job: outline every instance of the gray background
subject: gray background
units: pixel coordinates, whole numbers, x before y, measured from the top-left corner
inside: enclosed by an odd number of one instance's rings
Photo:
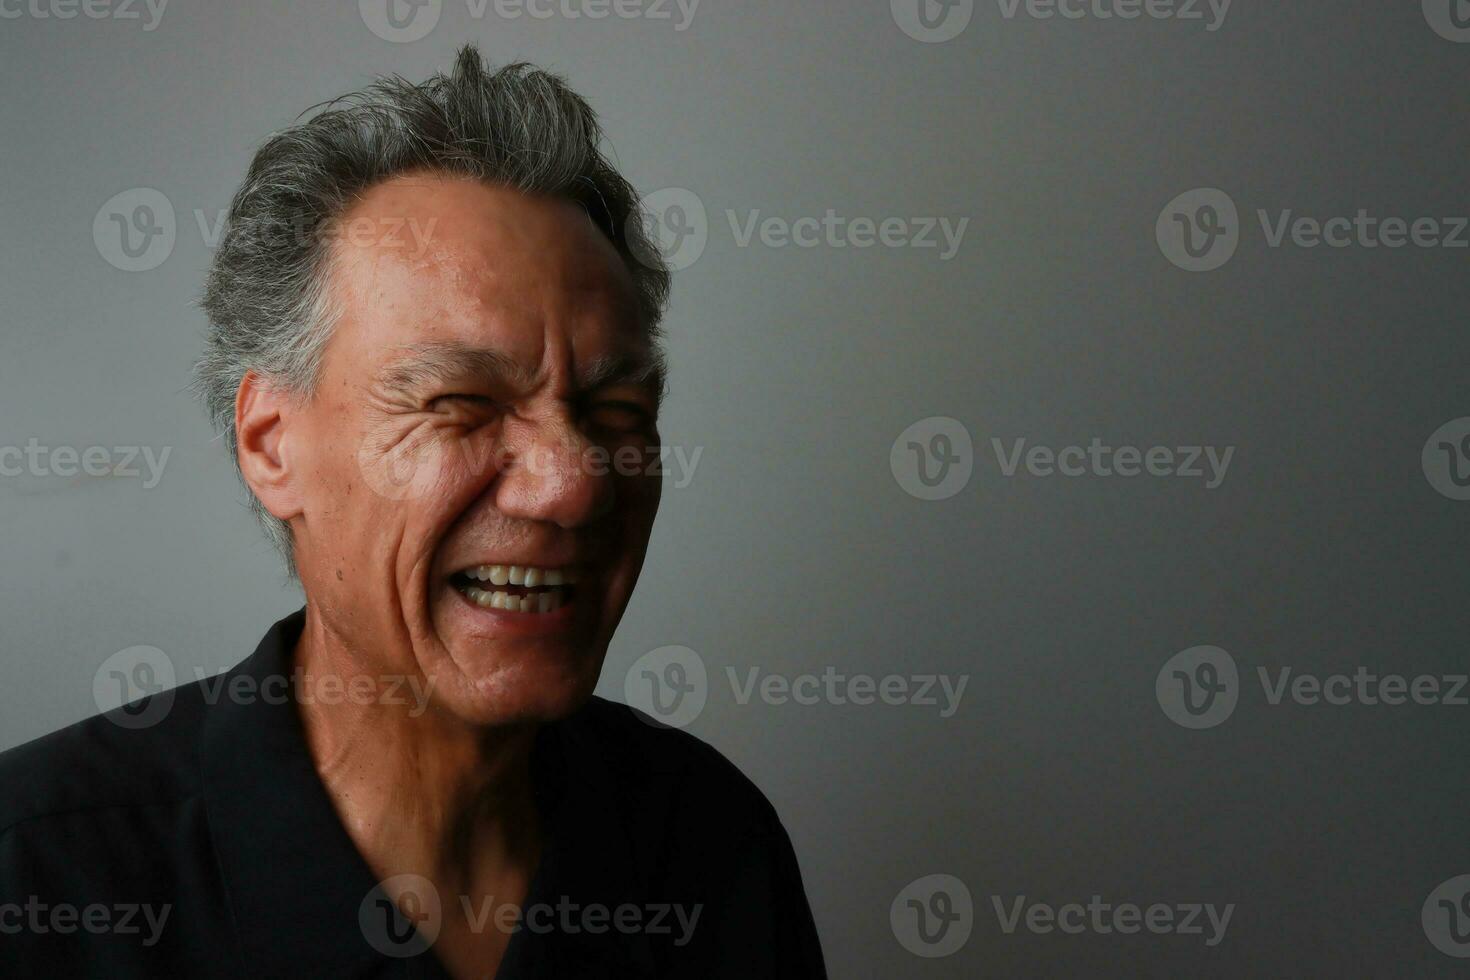
[[[664,438],[704,452],[691,486],[666,492],[643,579],[609,657],[601,692],[619,698],[631,662],[669,643],[696,649],[710,669],[708,704],[689,730],[719,747],[769,794],[791,831],[834,976],[1436,974],[1464,965],[1433,948],[1420,925],[1420,906],[1439,882],[1470,870],[1463,706],[1268,705],[1255,671],[1464,673],[1466,504],[1435,492],[1419,460],[1431,432],[1470,411],[1465,379],[1466,250],[1267,247],[1255,210],[1311,215],[1464,216],[1469,47],[1433,32],[1418,2],[1236,2],[1216,32],[1200,21],[1006,18],[992,0],[948,43],[919,43],[900,30],[886,2],[702,3],[683,32],[671,20],[471,17],[465,0],[446,0],[435,30],[411,44],[375,37],[352,2],[273,5],[173,0],[160,20],[0,19],[0,215],[0,445],[172,447],[163,479],[2,477],[0,749],[93,713],[93,672],[113,652],[141,643],[167,651],[185,680],[232,665],[299,599],[248,516],[227,460],[184,388],[203,328],[195,302],[211,252],[194,211],[215,222],[260,140],[306,107],[392,71],[419,80],[472,40],[496,63],[521,58],[564,72],[600,112],[621,166],[640,190],[689,187],[709,209],[709,247],[676,281],[668,326],[673,375]],[[1236,446],[1226,480],[1002,475],[990,439],[1063,446],[1099,437],[1110,444]],[[1227,937],[1003,933],[990,900],[1085,901],[1236,904]],[[829,664],[849,673],[970,675],[956,715],[917,705],[738,704],[724,670],[819,674]],[[921,248],[739,247],[724,213],[819,217],[830,207],[847,216],[971,218],[955,259]],[[1161,711],[1154,680],[1168,657],[1197,643],[1223,646],[1241,668],[1239,707],[1218,728],[1186,731]],[[1196,186],[1224,189],[1240,209],[1239,250],[1221,269],[1190,274],[1164,258],[1153,230],[1165,203]],[[959,876],[975,898],[974,928],[962,950],[941,960],[912,956],[890,928],[889,905],[908,882],[933,872]],[[177,245],[158,268],[130,274],[103,261],[91,229],[104,200],[135,186],[162,191],[178,212]],[[974,437],[973,477],[957,496],[926,502],[905,493],[889,467],[890,446],[917,419],[956,417]]]

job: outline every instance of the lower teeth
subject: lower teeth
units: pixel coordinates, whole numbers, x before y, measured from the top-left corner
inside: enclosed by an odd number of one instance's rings
[[[464,590],[467,597],[481,607],[529,613],[545,613],[554,611],[563,605],[564,600],[562,591],[558,588],[551,588],[543,591],[522,595],[501,591],[488,591],[473,587],[469,587]]]

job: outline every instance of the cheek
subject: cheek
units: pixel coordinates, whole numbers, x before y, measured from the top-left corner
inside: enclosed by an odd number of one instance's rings
[[[611,518],[617,524],[612,534],[619,543],[622,562],[636,569],[640,564],[649,539],[663,490],[663,480],[656,474],[618,477],[616,484],[616,506]]]
[[[495,474],[495,444],[488,432],[468,431],[423,422],[406,427],[402,424],[377,426],[369,429],[358,441],[351,458],[351,468],[373,500],[383,504],[410,504],[428,502],[464,503],[471,499]]]

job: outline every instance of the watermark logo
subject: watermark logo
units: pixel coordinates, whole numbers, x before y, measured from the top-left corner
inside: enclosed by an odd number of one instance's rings
[[[466,0],[470,16],[477,20],[484,16],[487,7],[493,6],[495,15],[503,19],[514,20],[524,16],[539,20],[547,20],[558,17],[570,20],[604,20],[610,17],[626,20],[644,19],[672,21],[675,33],[682,33],[690,27],[701,0]]]
[[[96,213],[93,224],[93,240],[101,257],[117,269],[128,272],[148,271],[161,265],[171,254],[175,244],[177,228],[173,205],[164,194],[153,188],[140,187],[122,191],[107,200]]]
[[[757,241],[764,247],[778,249],[794,246],[798,248],[865,249],[876,247],[891,249],[938,249],[938,261],[948,262],[958,254],[970,221],[969,217],[952,218],[948,216],[846,216],[829,207],[822,215],[804,215],[793,219],[777,215],[762,216],[761,209],[748,210],[743,217],[735,209],[726,209],[725,214],[736,246],[743,249]]]
[[[1156,698],[1166,716],[1180,726],[1192,729],[1212,728],[1221,724],[1231,716],[1238,702],[1240,691],[1238,671],[1234,660],[1228,652],[1216,646],[1201,645],[1189,648],[1174,655],[1161,668],[1156,678]]]
[[[1421,911],[1421,922],[1428,940],[1444,954],[1457,958],[1470,958],[1470,874],[1453,877],[1441,883],[1426,898]]]
[[[0,0],[0,19],[12,20],[27,17],[39,20],[72,20],[80,14],[89,20],[141,20],[146,9],[148,19],[142,26],[143,32],[151,32],[158,27],[169,0]]]
[[[1143,16],[1154,20],[1205,21],[1205,32],[1212,33],[1222,28],[1233,0],[996,0],[1005,20],[1013,20],[1022,10],[1030,18],[1040,20],[1062,19],[1074,21],[1089,18],[1100,20],[1136,20]]]
[[[650,651],[635,661],[626,674],[624,689],[625,703],[642,711],[660,724],[670,727],[683,728],[693,723],[703,711],[708,698],[708,679],[704,661],[696,651],[684,646],[671,645]]]
[[[972,18],[974,10],[974,0],[890,0],[891,13],[896,25],[910,38],[923,43],[941,43],[953,39],[965,30]]]
[[[193,224],[205,249],[216,250],[230,230],[250,230],[270,248],[343,244],[358,248],[392,249],[419,258],[429,249],[438,219],[422,222],[414,216],[357,217],[349,219],[339,216],[319,220],[304,210],[282,218],[232,224],[226,209],[193,208]],[[113,196],[98,210],[93,223],[94,244],[104,259],[117,268],[131,272],[149,271],[161,265],[174,251],[180,228],[174,205],[166,195],[154,188],[132,188]]]
[[[1059,475],[1070,478],[1091,476],[1100,478],[1149,476],[1201,479],[1206,490],[1214,490],[1223,483],[1235,450],[1234,446],[1193,445],[1140,447],[1129,445],[1113,447],[1095,435],[1086,446],[1072,445],[1057,448],[1039,444],[1028,446],[1024,438],[1015,439],[1008,449],[1000,438],[992,437],[991,442],[999,470],[1004,477],[1013,478],[1023,469],[1031,477],[1044,478]]]
[[[1307,672],[1295,674],[1292,667],[1280,667],[1274,672],[1261,665],[1255,670],[1268,706],[1279,706],[1289,699],[1294,704],[1308,706],[1323,704],[1331,706],[1362,705],[1366,706],[1414,704],[1424,706],[1465,707],[1470,701],[1464,693],[1470,676],[1462,674],[1422,675],[1375,674],[1366,666],[1359,665],[1352,674],[1338,673],[1323,676]]]
[[[24,446],[14,445],[0,446],[0,477],[23,477],[75,479],[82,478],[143,478],[142,489],[154,489],[160,482],[172,448],[166,445],[157,453],[152,446],[47,446],[32,436]],[[138,466],[140,459],[146,471]]]
[[[613,18],[629,20],[671,21],[676,34],[688,30],[701,0],[465,0],[464,7],[469,18],[477,22],[492,14],[499,19],[513,21],[525,17],[535,20],[565,19],[598,21]],[[384,40],[397,43],[413,42],[427,36],[438,24],[442,11],[442,0],[359,0],[359,11],[364,23],[372,33]]]
[[[758,208],[741,210],[726,208],[724,214],[734,246],[743,250],[755,246],[773,249],[917,249],[932,250],[941,262],[952,261],[962,247],[970,217],[887,215],[883,216],[849,216],[827,207],[823,212],[794,216],[767,214]],[[656,268],[661,264],[676,272],[692,266],[705,251],[711,232],[706,204],[693,192],[684,188],[667,188],[647,194],[629,217],[629,239],[634,242],[634,257],[642,264]]]
[[[394,441],[391,434],[371,433],[360,446],[356,456],[359,470],[369,488],[377,495],[387,500],[400,501],[424,498],[440,484],[449,464],[457,455],[468,460],[473,449],[467,444],[455,445],[432,440],[413,439]],[[471,465],[470,473],[483,473],[481,466]]]
[[[960,950],[967,942],[973,929],[974,913],[972,897],[965,883],[955,876],[946,874],[931,874],[912,881],[899,892],[890,906],[890,923],[894,936],[905,949],[917,956],[925,958],[946,957]]]
[[[1156,903],[1146,906],[1130,902],[1116,903],[1105,901],[1101,895],[1094,894],[1087,903],[1071,902],[1057,906],[1045,902],[1029,901],[1023,894],[1007,900],[997,894],[990,898],[1002,932],[1009,935],[1022,928],[1031,933],[1044,935],[1056,932],[1072,935],[1090,933],[1099,935],[1134,934],[1144,931],[1157,935],[1202,936],[1206,947],[1214,947],[1223,941],[1236,906],[1233,902],[1219,907],[1212,903]]]
[[[1470,42],[1470,3],[1465,0],[1422,0],[1423,15],[1430,26],[1438,35],[1448,40],[1459,43]]]
[[[436,27],[442,12],[442,0],[358,0],[359,13],[364,23],[373,34],[383,40],[395,43],[407,43],[419,40],[428,35]]]
[[[628,218],[629,222],[640,222],[643,240],[628,236],[638,243],[634,257],[649,268],[657,268],[661,264],[674,273],[689,268],[700,258],[708,243],[709,231],[707,212],[702,199],[690,189],[679,187],[669,187],[652,192],[640,198],[639,205]],[[652,248],[657,254],[648,254],[644,248]]]
[[[968,429],[956,419],[936,416],[920,420],[907,427],[894,441],[890,450],[890,468],[896,483],[909,495],[921,500],[936,501],[952,497],[963,490],[971,478],[974,460],[973,443]]]
[[[170,712],[175,694],[175,670],[171,658],[158,647],[139,645],[120,650],[108,657],[95,671],[93,681],[93,697],[98,710],[116,724],[127,729],[143,729],[158,723]]]
[[[1288,247],[1309,250],[1325,247],[1336,251],[1350,248],[1395,250],[1407,247],[1457,249],[1470,248],[1470,217],[1459,215],[1410,217],[1374,214],[1369,208],[1359,208],[1352,214],[1317,216],[1299,214],[1289,208],[1273,211],[1258,207],[1254,213],[1265,245],[1272,251]],[[1160,250],[1175,266],[1193,272],[1214,271],[1232,257],[1243,233],[1236,206],[1228,195],[1215,188],[1199,188],[1179,195],[1162,210],[1156,224],[1156,237]]]
[[[437,938],[443,922],[443,912],[439,892],[428,878],[414,874],[399,874],[384,880],[364,897],[359,908],[359,926],[364,937],[373,948],[387,956],[401,958],[416,956],[427,950]]]
[[[1175,266],[1190,272],[1211,271],[1224,265],[1233,255],[1239,243],[1240,233],[1238,210],[1230,196],[1217,188],[1202,187],[1190,190],[1178,195],[1163,208],[1156,222],[1156,238],[1160,251]]]
[[[804,706],[820,704],[866,706],[880,703],[891,706],[937,707],[939,718],[951,718],[958,710],[970,675],[928,674],[890,674],[880,677],[865,673],[848,674],[829,664],[821,674],[806,673],[792,677],[777,673],[762,673],[760,667],[749,667],[743,680],[735,667],[726,667],[726,672],[736,704],[747,705],[757,696],[766,705],[779,706],[791,703]]]
[[[173,906],[130,903],[107,905],[100,903],[79,906],[68,903],[51,904],[34,895],[29,895],[24,904],[17,902],[0,903],[0,935],[16,935],[22,933],[38,935],[73,935],[79,932],[94,935],[138,937],[141,947],[152,948],[159,942]]]
[[[421,717],[428,707],[436,680],[415,674],[311,673],[298,664],[289,674],[278,673],[259,678],[246,674],[222,671],[211,678],[200,668],[195,667],[196,681],[204,702],[210,706],[224,702],[242,705],[261,703],[272,704],[377,705],[404,708],[409,719]]]
[[[1342,707],[1415,706],[1464,707],[1470,704],[1470,674],[1380,674],[1362,664],[1350,672],[1325,673],[1297,672],[1292,666],[1256,666],[1255,674],[1266,706]],[[1176,723],[1189,728],[1211,728],[1228,719],[1245,690],[1232,656],[1217,647],[1199,646],[1181,652],[1167,662],[1156,677],[1156,695],[1162,709]]]
[[[705,447],[662,444],[644,445],[625,444],[612,448],[601,445],[580,445],[567,440],[555,445],[538,443],[525,453],[513,454],[503,446],[470,436],[439,441],[430,437],[396,441],[393,433],[370,433],[359,446],[355,460],[368,488],[384,499],[400,501],[421,498],[442,489],[446,483],[498,473],[512,466],[531,475],[561,480],[575,473],[597,478],[657,478],[678,491],[693,483]],[[0,461],[5,448],[0,447]]]
[[[1422,469],[1430,485],[1443,496],[1455,500],[1470,500],[1470,417],[1462,417],[1447,422],[1436,430],[1425,443],[1421,456]]]

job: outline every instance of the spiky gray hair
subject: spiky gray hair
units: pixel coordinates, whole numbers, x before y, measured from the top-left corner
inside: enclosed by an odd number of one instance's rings
[[[463,47],[450,71],[414,85],[399,77],[382,78],[363,91],[325,103],[313,117],[269,137],[256,154],[228,210],[225,233],[209,270],[202,305],[209,318],[205,349],[195,368],[195,385],[239,472],[234,406],[239,385],[249,370],[293,397],[309,397],[315,387],[323,349],[338,315],[327,285],[331,236],[316,233],[342,215],[368,188],[403,172],[428,169],[486,181],[529,193],[563,198],[581,205],[628,265],[649,335],[655,337],[669,290],[669,273],[641,218],[635,191],[601,153],[599,124],[590,106],[559,77],[522,62],[488,71],[474,46]],[[250,506],[295,575],[289,526],[268,512],[247,486]]]

